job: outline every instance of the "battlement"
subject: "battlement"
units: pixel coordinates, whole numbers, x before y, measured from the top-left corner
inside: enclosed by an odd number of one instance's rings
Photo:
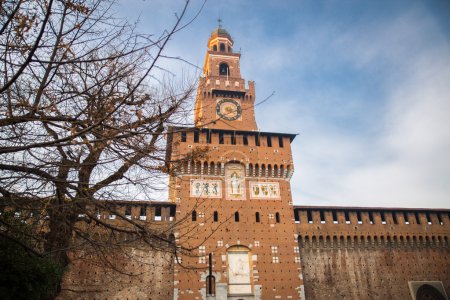
[[[340,207],[294,206],[294,219],[297,229],[299,242],[302,247],[316,248],[365,247],[449,247],[450,225],[450,210],[444,209],[420,209],[398,208]]]

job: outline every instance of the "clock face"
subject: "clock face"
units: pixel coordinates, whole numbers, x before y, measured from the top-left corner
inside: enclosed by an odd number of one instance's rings
[[[217,115],[223,119],[228,120],[230,121],[235,120],[241,117],[242,111],[240,104],[235,100],[231,99],[222,99],[217,103],[216,107],[216,111]]]

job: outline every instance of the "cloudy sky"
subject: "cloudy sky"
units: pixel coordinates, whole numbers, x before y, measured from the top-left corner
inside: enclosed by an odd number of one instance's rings
[[[300,134],[292,144],[295,169],[295,173],[291,181],[294,203],[300,205],[415,207],[450,208],[450,2],[445,0],[416,1],[412,0],[342,1],[266,1],[207,1],[195,21],[174,37],[166,51],[166,55],[179,56],[202,68],[209,34],[216,27],[219,16],[225,29],[229,31],[235,41],[234,50],[241,50],[241,71],[245,79],[256,81],[257,102],[276,92],[268,101],[255,109],[259,130]],[[132,20],[139,20],[140,31],[157,34],[175,22],[174,16],[184,1],[143,0],[122,0],[117,14]],[[181,62],[162,61],[176,76],[187,75],[197,78],[199,70]],[[202,5],[203,1],[193,1],[187,16],[192,17]]]

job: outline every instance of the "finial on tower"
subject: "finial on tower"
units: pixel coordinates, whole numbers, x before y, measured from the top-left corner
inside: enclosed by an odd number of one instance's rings
[[[221,28],[222,28],[222,18],[221,20],[220,15],[217,21],[218,21],[218,27]]]

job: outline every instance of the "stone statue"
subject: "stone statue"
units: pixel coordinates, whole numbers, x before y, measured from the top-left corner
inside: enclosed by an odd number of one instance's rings
[[[240,194],[240,181],[237,173],[235,172],[234,171],[231,175],[231,194]]]

